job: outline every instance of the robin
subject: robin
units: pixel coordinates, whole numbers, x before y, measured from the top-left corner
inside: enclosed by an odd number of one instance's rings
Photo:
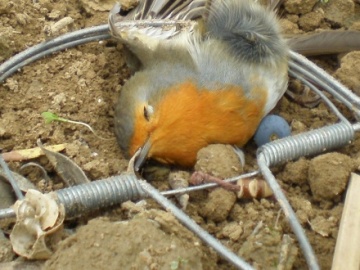
[[[129,12],[114,7],[109,17],[109,23],[113,36],[121,40],[137,59],[141,67],[123,86],[115,110],[115,132],[121,148],[130,157],[141,147],[141,152],[136,164],[137,168],[148,158],[154,159],[162,163],[190,167],[195,164],[197,153],[201,148],[213,143],[230,144],[242,147],[254,134],[260,122],[275,106],[286,90],[288,82],[288,48],[280,33],[278,23],[274,14],[253,1],[247,0],[207,0],[175,0],[141,1],[135,9]]]

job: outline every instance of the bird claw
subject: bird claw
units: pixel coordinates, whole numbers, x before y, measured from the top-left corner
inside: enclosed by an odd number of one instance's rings
[[[237,155],[242,166],[243,167],[244,167],[246,163],[245,162],[245,155],[243,150],[237,146],[235,145],[233,145],[233,149],[236,155]]]

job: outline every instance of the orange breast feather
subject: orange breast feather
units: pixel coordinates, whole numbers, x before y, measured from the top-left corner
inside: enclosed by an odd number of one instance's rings
[[[221,89],[214,91],[209,91],[205,89],[197,89],[195,84],[189,81],[182,84],[172,87],[156,106],[153,118],[150,122],[136,121],[135,129],[130,149],[131,154],[135,152],[144,142],[147,136],[150,136],[151,148],[148,156],[165,163],[176,164],[184,166],[193,166],[196,160],[196,155],[199,150],[209,144],[216,143],[231,144],[242,146],[249,140],[254,133],[263,115],[263,108],[267,97],[267,93],[266,89],[254,89],[250,96],[257,98],[251,100],[244,96],[242,89],[238,86],[226,86]],[[140,107],[139,114],[142,113]]]

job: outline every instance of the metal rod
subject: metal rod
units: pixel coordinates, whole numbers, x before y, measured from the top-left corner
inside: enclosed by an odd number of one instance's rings
[[[316,270],[320,269],[315,255],[313,250],[307,238],[301,225],[297,219],[296,215],[290,204],[286,198],[280,186],[271,172],[267,165],[266,159],[264,153],[260,152],[257,157],[259,168],[267,182],[268,182],[271,188],[272,189],[277,200],[289,221],[290,224],[298,240],[306,260],[308,265],[310,269]]]
[[[93,36],[91,37],[87,37],[62,44],[49,48],[44,51],[39,51],[38,53],[24,59],[22,61],[15,64],[3,71],[3,72],[0,77],[0,82],[5,80],[8,77],[18,71],[23,67],[33,62],[51,54],[76,46],[95,41],[98,41],[110,38],[110,34],[102,34],[100,35]]]
[[[72,218],[97,209],[109,207],[130,200],[138,200],[146,197],[144,193],[138,184],[133,174],[121,174],[123,175],[114,176],[104,179],[62,189],[55,191],[60,203],[64,205],[66,212],[66,218]],[[211,188],[218,186],[216,183],[209,183],[205,184],[179,189],[160,192],[164,196],[171,196]],[[240,179],[252,177],[258,175],[259,170],[223,180],[226,182],[233,182]],[[15,212],[10,208],[6,209],[0,209],[0,219],[11,217],[15,217]]]
[[[108,34],[108,37],[110,37],[109,32],[109,28],[108,24],[103,24],[103,25],[92,27],[87,28],[68,33],[44,42],[38,44],[29,48],[18,54],[12,57],[8,60],[0,65],[0,75],[1,81],[7,78],[7,76],[3,76],[4,73],[15,66],[40,53],[42,53],[52,48],[60,45],[71,44],[66,47],[68,48],[75,45],[72,41],[79,40],[83,40],[89,37],[94,36]],[[50,50],[46,55],[52,53]],[[25,65],[31,63],[27,61]]]
[[[4,171],[10,184],[11,184],[12,188],[14,191],[17,198],[17,199],[22,200],[24,197],[19,186],[16,181],[8,166],[4,160],[1,154],[0,155],[0,164]]]
[[[360,107],[360,97],[356,95],[346,87],[326,72],[322,69],[310,61],[305,57],[293,51],[290,51],[290,56],[292,60],[301,63],[302,66],[306,66],[306,67],[310,72],[310,73],[324,81],[331,87],[334,89],[333,94],[339,93],[341,95],[348,101],[351,102],[358,110]]]
[[[321,97],[326,104],[339,119],[340,120],[349,124],[351,123],[345,118],[345,117],[330,100],[326,95],[322,92],[313,84],[309,81],[304,78],[303,77],[298,71],[294,71],[290,69],[289,72],[290,75],[300,80],[303,84],[307,86],[312,90],[319,96]]]

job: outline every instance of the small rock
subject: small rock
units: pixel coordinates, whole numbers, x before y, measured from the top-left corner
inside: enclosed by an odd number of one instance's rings
[[[134,8],[139,4],[139,0],[120,0],[121,9],[126,11],[130,10]]]
[[[294,119],[293,119],[291,123],[291,129],[294,135],[300,133],[304,132],[308,129],[306,125],[302,122],[298,120]]]
[[[308,175],[308,179],[312,193],[315,199],[319,201],[324,200],[333,200],[339,197],[344,190],[348,182],[350,174],[355,167],[355,163],[350,157],[343,154],[337,153],[329,153],[313,158],[310,162],[309,170]]]
[[[293,14],[304,14],[310,12],[318,1],[319,0],[287,0],[289,1],[285,1],[284,6],[286,11]]]
[[[239,239],[243,232],[243,229],[241,225],[237,222],[230,222],[225,225],[217,235],[218,238],[228,238],[233,241],[237,241]]]
[[[279,23],[283,34],[287,35],[291,35],[303,33],[303,31],[299,29],[297,23],[291,21],[286,19],[280,19]]]
[[[209,193],[208,198],[204,201],[203,206],[199,211],[200,215],[206,218],[215,222],[221,222],[225,220],[229,214],[236,201],[236,195],[232,192],[225,190],[221,188],[216,188]]]
[[[51,11],[48,15],[49,18],[54,20],[59,19],[62,15],[63,17],[64,10],[63,12],[59,10],[54,9],[54,10]]]
[[[297,24],[299,20],[299,16],[295,14],[288,14],[285,18],[289,21],[296,24],[296,22]]]
[[[288,162],[285,167],[283,172],[280,174],[280,178],[285,182],[294,184],[301,185],[307,182],[307,178],[309,165],[309,161],[304,158],[300,158],[298,161],[292,162]]]
[[[299,197],[292,197],[291,200],[291,204],[296,212],[296,214],[301,224],[303,225],[307,224],[308,220],[313,217],[314,217],[315,213],[315,212],[312,206],[311,202],[303,198]]]
[[[302,29],[307,32],[312,31],[319,27],[324,18],[324,16],[322,13],[318,12],[314,11],[316,12],[312,12],[302,15],[299,20],[299,24]]]
[[[19,88],[19,85],[17,80],[10,78],[9,77],[6,81],[6,83],[4,85],[10,90],[16,92],[18,92]]]
[[[22,14],[16,13],[15,16],[18,23],[19,24],[23,26],[29,23],[30,18],[29,17],[26,13]]]
[[[58,21],[49,25],[45,25],[44,30],[43,30],[46,35],[50,37],[62,34],[67,32],[72,29],[70,28],[73,23],[74,23],[74,19],[70,17],[64,17]]]
[[[78,1],[80,5],[87,13],[92,14],[97,14],[95,13],[106,11],[106,12],[111,10],[114,5],[115,1],[111,0],[104,0],[98,1],[90,0],[80,0]]]
[[[65,93],[60,93],[55,96],[54,97],[52,103],[53,105],[57,106],[61,106],[65,104],[67,100],[66,95]]]
[[[242,173],[242,166],[240,161],[234,150],[230,145],[214,144],[215,145],[210,145],[200,150],[197,155],[197,162],[195,166],[195,170],[204,172],[216,177],[226,178],[233,177]]]
[[[341,59],[340,68],[335,72],[334,76],[351,89],[355,94],[360,95],[360,77],[358,76],[360,73],[360,51],[355,51],[347,54],[343,57]]]
[[[93,179],[99,179],[104,175],[109,175],[109,170],[108,166],[105,165],[102,160],[96,159],[94,159],[83,165],[83,168],[86,173]]]
[[[347,20],[353,16],[355,11],[355,4],[353,0],[331,0],[333,1],[328,1],[323,7],[323,9],[325,13],[325,19],[329,21],[341,25],[339,26],[343,26],[346,21]]]
[[[334,217],[326,218],[322,216],[316,216],[315,218],[308,222],[312,230],[324,237],[329,237],[333,231],[338,225],[338,219],[337,221]]]

